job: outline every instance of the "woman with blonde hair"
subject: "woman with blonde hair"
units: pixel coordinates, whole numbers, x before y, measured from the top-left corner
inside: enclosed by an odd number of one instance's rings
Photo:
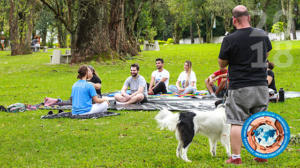
[[[170,91],[175,92],[179,94],[194,94],[196,91],[196,76],[194,71],[192,71],[192,62],[188,60],[184,62],[184,71],[180,73],[180,74],[177,80],[176,85],[170,85],[169,88]]]

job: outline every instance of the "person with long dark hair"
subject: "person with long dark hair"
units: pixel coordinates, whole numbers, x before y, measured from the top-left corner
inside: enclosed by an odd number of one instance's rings
[[[93,85],[96,90],[97,96],[98,94],[100,98],[102,97],[101,90],[102,84],[101,86],[102,82],[100,78],[97,73],[93,67],[94,66],[89,65],[88,68],[91,70],[92,74],[92,78],[87,80],[89,81],[87,82],[89,82]]]

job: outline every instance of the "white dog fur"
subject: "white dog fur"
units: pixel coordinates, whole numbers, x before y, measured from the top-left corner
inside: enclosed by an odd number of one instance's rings
[[[176,152],[177,157],[182,159],[187,162],[191,162],[187,156],[187,151],[189,146],[192,141],[193,137],[198,133],[206,136],[209,138],[210,150],[212,157],[216,155],[217,142],[220,141],[225,148],[229,158],[231,156],[230,139],[230,125],[226,123],[225,105],[220,104],[214,111],[210,112],[203,112],[195,111],[191,112],[173,113],[165,109],[161,110],[156,116],[155,118],[159,125],[160,129],[167,129],[175,132],[176,137],[178,141],[178,146]]]

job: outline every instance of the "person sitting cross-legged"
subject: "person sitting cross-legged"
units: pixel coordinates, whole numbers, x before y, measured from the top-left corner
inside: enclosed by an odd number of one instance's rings
[[[215,97],[223,97],[226,92],[227,73],[227,69],[221,70],[219,70],[210,75],[205,81],[206,86],[210,94]],[[218,82],[218,86],[217,86],[214,84],[217,80]]]
[[[170,76],[168,71],[164,69],[164,60],[160,58],[157,58],[156,61],[156,66],[157,70],[153,71],[151,77],[151,81],[149,85],[148,94],[151,95],[155,94],[160,93],[166,94],[169,82],[169,78]]]
[[[108,100],[104,98],[98,98],[96,91],[96,90],[93,85],[86,81],[92,77],[92,73],[88,66],[84,65],[78,69],[78,74],[77,78],[79,79],[72,87],[72,92],[71,96],[72,102],[72,115],[84,115],[98,113],[102,112],[106,112],[109,104]],[[92,102],[96,102],[93,105]]]
[[[194,94],[196,91],[196,76],[194,71],[192,71],[192,62],[188,60],[184,63],[184,71],[180,73],[180,74],[177,80],[176,85],[171,85],[169,86],[169,90],[174,93],[181,94]]]
[[[147,101],[147,85],[145,80],[143,76],[139,75],[139,65],[137,64],[132,64],[130,68],[131,68],[131,76],[127,78],[125,82],[121,91],[121,94],[117,94],[115,95],[115,99],[117,104],[128,104],[139,103],[143,103]],[[131,93],[129,94],[126,92],[129,86]]]

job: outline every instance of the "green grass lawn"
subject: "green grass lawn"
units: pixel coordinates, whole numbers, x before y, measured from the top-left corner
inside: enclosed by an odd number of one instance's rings
[[[130,111],[122,111],[120,116],[86,120],[59,119],[45,120],[39,118],[48,112],[41,110],[37,111],[28,111],[24,113],[0,113],[0,167],[225,167],[224,162],[227,158],[224,149],[219,142],[216,157],[211,157],[207,137],[197,135],[189,149],[188,156],[193,162],[188,164],[177,158],[175,152],[177,141],[173,132],[158,129],[154,117],[158,112]],[[36,104],[42,102],[45,97],[50,97],[66,99],[70,96],[73,83],[77,81],[76,77],[79,65],[49,65],[52,49],[47,53],[40,52],[22,56],[9,56],[9,52],[0,50],[0,105],[6,106],[18,102],[29,104]],[[218,69],[217,59],[221,44],[196,44],[194,45],[173,45],[161,46],[161,51],[146,51],[126,62],[118,61],[111,61],[103,63],[90,62],[96,69],[102,80],[103,93],[121,89],[124,81],[129,75],[130,64],[137,62],[140,66],[140,73],[149,82],[151,73],[155,68],[155,58],[160,57],[165,60],[165,67],[170,73],[170,84],[174,84],[179,74],[183,69],[184,60],[191,60],[197,77],[197,86],[198,90],[205,89],[204,80],[213,72]],[[300,41],[286,42],[273,42],[273,49],[270,54],[270,60],[277,64],[281,63],[281,67],[277,66],[274,70],[277,88],[283,88],[287,91],[300,91]],[[270,159],[267,164],[259,164],[252,161],[253,157],[243,147],[242,151],[243,167],[300,167],[300,144],[290,144],[284,152],[276,158]],[[300,98],[288,99],[285,103],[269,104],[269,110],[277,113],[284,117],[288,123],[292,134],[300,134]],[[283,66],[290,61],[291,65]]]

